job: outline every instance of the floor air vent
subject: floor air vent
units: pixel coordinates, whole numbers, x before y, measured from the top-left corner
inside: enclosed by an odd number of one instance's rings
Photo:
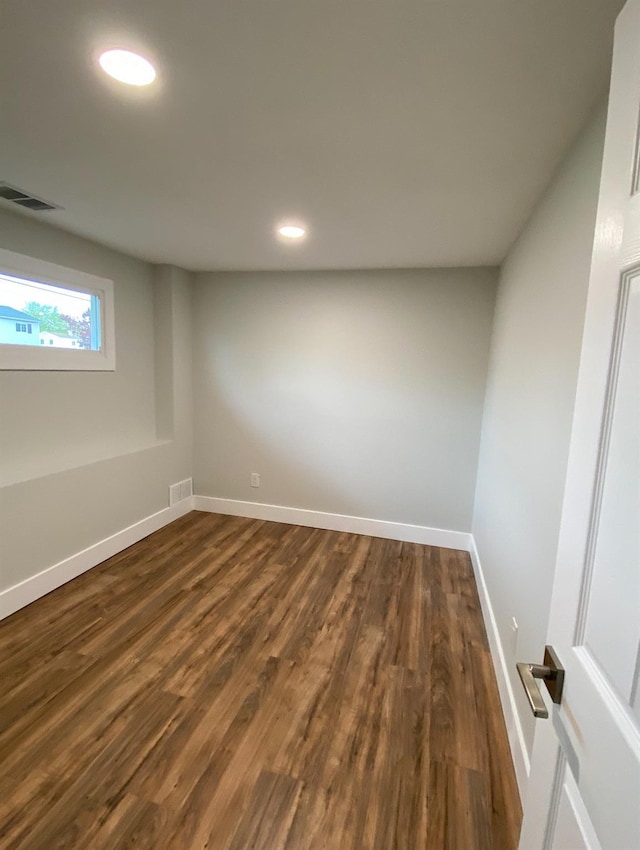
[[[172,506],[179,502],[189,498],[193,495],[192,479],[190,478],[177,483],[170,485],[169,490],[169,505]]]
[[[5,182],[0,181],[0,198],[22,207],[36,211],[46,211],[62,209],[59,205],[53,204],[15,187]]]

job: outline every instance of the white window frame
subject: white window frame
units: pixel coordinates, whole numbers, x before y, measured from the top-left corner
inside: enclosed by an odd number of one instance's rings
[[[0,272],[12,276],[90,294],[97,296],[100,302],[101,350],[54,348],[38,345],[0,344],[0,370],[85,371],[115,371],[115,337],[113,281],[0,248]]]

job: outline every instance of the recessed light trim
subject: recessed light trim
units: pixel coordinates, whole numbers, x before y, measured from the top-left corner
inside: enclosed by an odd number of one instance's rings
[[[294,240],[298,240],[306,236],[307,231],[305,227],[298,225],[286,224],[278,227],[277,231],[279,235],[287,239]]]
[[[99,63],[102,69],[111,77],[125,84],[135,86],[145,86],[150,84],[156,79],[156,72],[154,67],[147,59],[131,51],[120,49],[111,49],[102,53],[99,58]]]

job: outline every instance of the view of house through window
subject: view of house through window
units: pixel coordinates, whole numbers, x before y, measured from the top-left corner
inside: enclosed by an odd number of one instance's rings
[[[92,293],[29,280],[0,273],[0,344],[39,346],[80,350],[101,350],[100,298]]]

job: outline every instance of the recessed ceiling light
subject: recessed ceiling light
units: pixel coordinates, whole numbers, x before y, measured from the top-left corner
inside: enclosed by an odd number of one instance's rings
[[[103,70],[112,77],[121,82],[135,86],[147,86],[156,79],[156,71],[149,61],[137,54],[127,50],[117,49],[112,49],[100,54],[99,62]]]
[[[283,225],[278,227],[278,233],[285,238],[295,240],[300,239],[306,235],[306,229],[301,226],[288,224],[290,225]]]

